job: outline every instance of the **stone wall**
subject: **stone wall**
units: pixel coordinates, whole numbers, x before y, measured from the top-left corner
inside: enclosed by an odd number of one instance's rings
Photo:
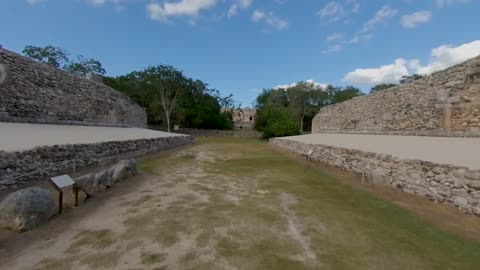
[[[141,152],[144,154],[166,150],[175,147],[195,142],[192,136],[178,135],[177,136],[123,141],[104,142],[92,144],[78,144],[37,147],[31,150],[12,152],[4,152],[0,151],[0,190],[34,180],[38,180],[64,173],[72,173],[73,163],[77,169],[90,165],[95,165],[102,161],[116,156]]]
[[[47,65],[38,63],[27,58],[0,48],[0,121],[11,122],[87,125],[133,127],[146,127],[147,119],[145,110],[130,100],[126,95],[100,83],[75,76]]]
[[[312,121],[312,133],[328,132],[333,133],[357,133],[440,136],[480,136],[480,56],[433,74],[411,84],[394,87],[365,96],[357,97],[351,100],[322,108]]]
[[[301,155],[310,157],[312,161],[319,162],[336,167],[362,175],[364,179],[375,184],[387,184],[399,188],[405,192],[425,197],[436,202],[453,206],[466,213],[471,213],[480,216],[480,170],[471,170],[467,168],[452,165],[440,164],[425,161],[400,159],[390,155],[380,154],[324,145],[314,145],[276,138],[270,140],[270,145]]]
[[[177,131],[174,131],[178,133],[191,135],[197,137],[232,137],[259,138],[263,135],[261,133],[255,130],[214,130],[194,129],[181,129]]]

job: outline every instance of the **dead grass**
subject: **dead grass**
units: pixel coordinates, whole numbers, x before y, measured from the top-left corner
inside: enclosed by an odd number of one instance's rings
[[[447,219],[458,216],[454,210],[432,204],[416,197],[410,200],[397,194],[391,198],[359,185],[351,175],[339,174],[327,168],[315,168],[268,147],[266,143],[256,140],[233,138],[201,138],[198,145],[176,152],[162,153],[139,162],[139,167],[151,177],[147,194],[140,191],[138,196],[121,206],[123,232],[117,233],[101,229],[79,232],[61,259],[45,259],[37,265],[38,269],[73,269],[78,265],[91,269],[123,269],[121,262],[133,262],[129,269],[369,269],[480,269],[480,243],[469,232],[480,232],[480,223],[466,218],[469,229],[463,229],[459,226],[444,226],[456,222]],[[281,196],[287,192],[297,203],[282,206]],[[69,262],[73,253],[78,257]]]

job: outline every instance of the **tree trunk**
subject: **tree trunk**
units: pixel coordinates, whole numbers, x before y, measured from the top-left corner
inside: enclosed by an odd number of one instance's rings
[[[303,123],[305,114],[302,114],[300,121],[300,126],[299,124],[300,130],[300,134],[302,134],[303,130]]]
[[[170,115],[167,113],[166,113],[167,127],[168,132],[170,133],[171,132],[170,127]]]

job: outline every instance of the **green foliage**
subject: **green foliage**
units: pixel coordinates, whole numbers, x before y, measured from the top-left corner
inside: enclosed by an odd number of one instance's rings
[[[359,89],[349,86],[344,88],[336,87],[330,85],[324,89],[314,84],[307,82],[299,82],[294,86],[287,89],[264,89],[259,95],[256,100],[257,117],[256,122],[256,129],[263,132],[267,138],[271,135],[265,134],[266,128],[270,122],[259,119],[258,115],[263,113],[264,109],[270,104],[274,104],[286,109],[284,110],[294,119],[298,129],[297,134],[311,129],[311,121],[321,107],[332,104],[345,101],[354,97],[362,94]],[[292,125],[286,125],[290,128]]]
[[[26,46],[22,52],[25,56],[29,58],[37,61],[41,63],[47,64],[56,68],[62,69],[77,76],[83,77],[89,72],[96,73],[94,74],[104,75],[106,72],[99,61],[92,58],[89,59],[82,56],[77,56],[77,61],[73,61],[69,58],[69,54],[67,51],[60,48],[49,45],[44,47]]]
[[[420,79],[424,78],[426,76],[418,74],[414,74],[412,75],[408,75],[402,76],[401,81],[400,79],[400,84],[408,84]]]
[[[263,133],[263,138],[266,139],[274,137],[290,136],[299,134],[299,128],[295,116],[285,107],[279,104],[269,103],[264,107],[258,110],[256,116],[255,128]]]
[[[148,121],[150,125],[155,125],[166,126],[165,108],[163,108],[160,97],[161,91],[167,95],[167,99],[171,100],[175,97],[174,107],[171,114],[171,121],[185,128],[216,129],[233,129],[233,121],[231,115],[221,112],[221,108],[233,107],[234,102],[231,94],[223,98],[218,90],[209,88],[208,85],[200,80],[194,80],[185,76],[182,71],[178,70],[171,66],[162,65],[148,67],[144,70],[131,72],[131,73],[114,78],[104,78],[104,83],[109,86],[128,95],[130,98],[141,106],[147,108]]]
[[[104,75],[106,72],[102,65],[98,60],[92,59],[93,58],[88,59],[82,56],[78,56],[77,58],[77,62],[71,62],[64,66],[64,70],[80,77],[84,77],[86,74],[90,72],[95,74]]]
[[[49,45],[42,48],[43,47],[30,46],[26,46],[22,52],[25,56],[41,63],[47,64],[56,68],[61,68],[65,64],[69,62],[68,53],[64,50],[60,48]]]
[[[390,84],[386,84],[382,83],[384,84],[379,84],[371,88],[370,93],[373,93],[390,88],[397,86],[397,84],[393,84],[389,83]]]

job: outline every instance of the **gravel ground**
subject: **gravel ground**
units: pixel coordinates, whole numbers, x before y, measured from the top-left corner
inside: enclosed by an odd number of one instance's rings
[[[0,122],[0,150],[7,151],[14,151],[30,149],[36,146],[45,146],[69,144],[74,144],[93,143],[111,141],[118,141],[140,139],[146,139],[162,137],[177,136],[184,136],[184,135],[139,128],[100,127],[96,126],[51,125],[47,124],[38,124],[16,123]]]
[[[480,169],[480,138],[440,137],[412,136],[376,135],[350,134],[315,134],[286,137],[281,139],[296,141],[311,144],[319,144],[378,153],[389,154],[396,157],[404,159],[415,159],[433,162],[441,164],[451,164],[468,167],[472,169]]]

